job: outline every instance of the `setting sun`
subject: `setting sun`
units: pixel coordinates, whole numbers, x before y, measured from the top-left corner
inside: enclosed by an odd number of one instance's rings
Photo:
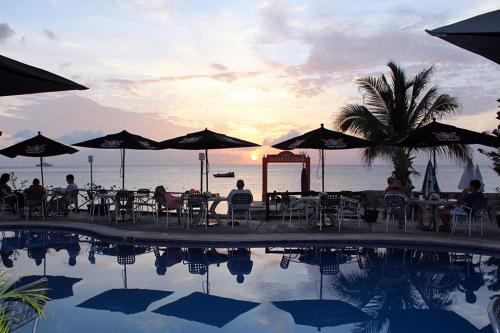
[[[257,156],[255,154],[251,154],[250,157],[250,158],[252,161],[256,161],[257,160]]]

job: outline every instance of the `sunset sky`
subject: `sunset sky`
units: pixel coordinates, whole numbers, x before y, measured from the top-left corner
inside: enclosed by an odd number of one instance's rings
[[[445,93],[457,96],[463,104],[462,113],[448,122],[475,130],[495,129],[500,66],[429,35],[424,31],[497,9],[498,1],[445,0],[441,1],[249,1],[102,0],[71,1],[67,0],[0,1],[0,54],[52,71],[90,87],[87,91],[43,94],[0,98],[1,148],[28,137],[40,130],[48,136],[70,143],[125,129],[158,140],[162,140],[206,128],[262,144],[260,149],[213,152],[213,161],[221,163],[258,163],[263,154],[275,151],[267,146],[279,140],[316,128],[323,122],[330,127],[339,108],[348,103],[361,103],[362,98],[354,82],[360,76],[383,73],[387,62],[393,59],[413,74],[427,66],[435,65],[434,83]],[[196,162],[195,152],[164,151],[130,153],[128,157],[132,164],[178,164]],[[360,164],[359,152],[328,153],[328,163]],[[53,159],[61,164],[85,164],[89,150],[77,155]],[[117,162],[118,154],[92,151],[98,163],[111,164]],[[27,159],[11,160],[0,156],[0,163],[4,165],[33,164]]]

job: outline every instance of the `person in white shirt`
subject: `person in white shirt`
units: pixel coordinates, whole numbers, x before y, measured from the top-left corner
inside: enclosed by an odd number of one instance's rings
[[[72,193],[78,191],[78,187],[74,181],[74,175],[68,174],[66,177],[66,181],[68,185],[64,188],[54,188],[54,192],[58,196],[54,196],[50,203],[53,209],[54,207],[58,208],[62,208],[65,216],[69,213],[68,207],[69,201],[70,203]]]

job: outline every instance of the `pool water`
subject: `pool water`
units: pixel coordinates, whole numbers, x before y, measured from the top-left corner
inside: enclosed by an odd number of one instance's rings
[[[49,281],[51,301],[44,306],[45,316],[36,323],[37,332],[250,332],[402,332],[491,332],[486,310],[491,297],[500,290],[499,257],[478,254],[408,249],[355,247],[337,248],[314,247],[296,248],[213,248],[207,249],[125,245],[106,242],[93,238],[70,233],[17,231],[3,233],[1,252],[3,267],[12,278],[20,278],[18,286],[45,275]],[[15,332],[32,332],[33,321]]]

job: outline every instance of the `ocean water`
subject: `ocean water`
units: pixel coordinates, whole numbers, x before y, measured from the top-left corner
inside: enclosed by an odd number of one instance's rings
[[[192,188],[199,189],[200,185],[200,171],[199,166],[127,166],[125,187],[130,190],[136,190],[140,188],[149,188],[153,190],[158,185],[164,185],[168,191],[177,192],[183,192]],[[370,168],[357,165],[327,165],[325,171],[325,190],[330,191],[350,190],[354,191],[367,190],[383,190],[386,186],[386,180],[392,170],[390,166],[374,166]],[[258,165],[215,165],[210,168],[209,175],[209,190],[213,193],[225,194],[234,188],[237,179],[243,179],[246,185],[253,193],[255,198],[260,198],[262,191],[262,167]],[[268,171],[268,191],[300,191],[300,183],[301,165],[285,165],[270,165]],[[90,170],[88,166],[74,167],[53,166],[44,169],[44,177],[46,186],[52,186],[56,187],[65,186],[65,175],[71,173],[75,175],[77,185],[84,188],[90,181]],[[93,182],[106,188],[114,186],[120,188],[121,182],[119,166],[93,166]],[[454,166],[440,166],[438,170],[438,180],[442,191],[458,191],[457,185],[463,172],[462,168]],[[0,170],[0,172],[14,172],[18,186],[24,179],[29,185],[34,177],[40,177],[40,169],[35,167],[16,167],[18,168]],[[481,169],[486,192],[494,192],[496,187],[500,185],[498,176],[488,167],[484,165]],[[321,172],[317,166],[311,165],[311,190],[321,190]],[[417,189],[421,188],[425,169],[424,165],[416,167],[422,176],[412,178],[413,183]],[[213,173],[224,172],[235,171],[235,178],[214,178]]]

